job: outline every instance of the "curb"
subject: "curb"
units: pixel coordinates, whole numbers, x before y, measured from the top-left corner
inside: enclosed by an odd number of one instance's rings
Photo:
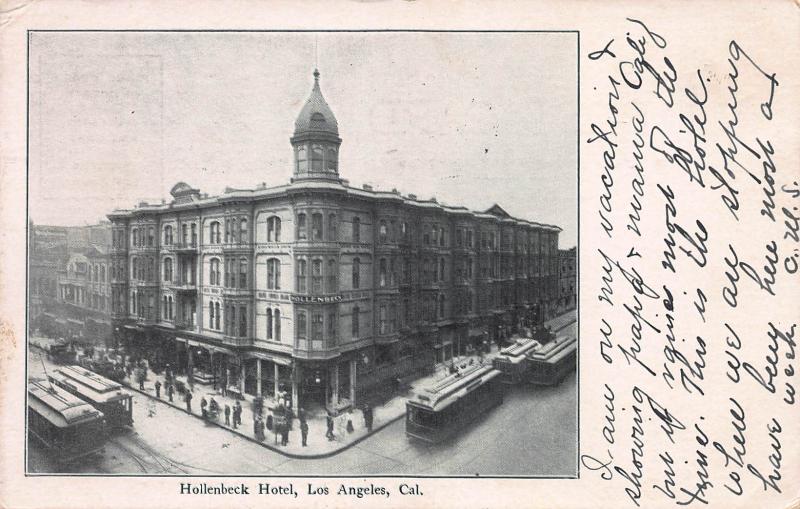
[[[241,437],[249,441],[289,458],[302,460],[321,459],[331,457],[340,453],[352,447],[404,417],[404,413],[388,420],[382,424],[376,427],[370,432],[336,449],[322,453],[312,454],[300,454],[289,452],[266,442],[262,442],[239,431],[226,426],[216,421],[204,420],[202,416],[191,413],[178,405],[170,404],[168,400],[156,397],[147,392],[123,383],[124,386],[131,390],[189,415],[208,424],[211,424]]]

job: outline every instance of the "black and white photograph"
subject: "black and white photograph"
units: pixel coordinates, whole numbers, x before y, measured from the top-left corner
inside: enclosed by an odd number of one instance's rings
[[[28,32],[27,391],[25,470],[30,475],[160,476],[349,476],[578,478],[578,33],[574,31],[58,31]]]

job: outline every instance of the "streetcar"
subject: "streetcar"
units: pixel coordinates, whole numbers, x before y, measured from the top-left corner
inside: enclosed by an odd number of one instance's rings
[[[493,367],[501,372],[501,382],[508,384],[517,384],[523,381],[524,377],[529,365],[526,359],[527,354],[539,348],[540,343],[532,338],[522,338],[516,340],[513,345],[503,348],[500,352],[493,360]]]
[[[489,365],[475,364],[452,374],[424,389],[407,401],[406,428],[407,436],[430,443],[438,443],[452,436],[462,428],[488,410],[502,403],[503,399],[503,386],[500,381],[501,372]]]
[[[103,413],[75,396],[45,380],[31,380],[28,384],[28,428],[29,436],[39,442],[58,464],[66,464],[86,456],[102,451],[105,438]]]
[[[546,385],[556,385],[562,382],[567,375],[576,368],[577,346],[577,340],[575,336],[569,335],[561,335],[543,345],[526,356],[528,364],[528,381],[533,384]]]
[[[80,366],[60,366],[49,376],[50,380],[61,388],[95,407],[104,414],[106,423],[111,428],[117,429],[133,425],[132,409],[133,403],[131,393],[123,389],[122,385]]]

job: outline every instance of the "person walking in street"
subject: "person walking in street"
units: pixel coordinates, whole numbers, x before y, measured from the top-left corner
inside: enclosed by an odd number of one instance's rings
[[[156,397],[160,399],[160,390],[162,385],[160,381],[161,380],[156,380],[155,387],[155,389]]]
[[[288,420],[283,423],[281,430],[281,445],[285,446],[288,445],[289,429],[289,425]]]
[[[201,399],[200,408],[201,406],[201,412],[203,419],[207,419],[207,413],[206,408],[208,403],[204,396]]]
[[[231,409],[229,405],[225,403],[224,411],[225,419],[225,423],[226,425],[230,425],[230,419]],[[236,415],[234,413],[234,420],[236,419]]]
[[[169,383],[167,386],[166,390],[169,402],[173,402],[174,388],[173,384]]]
[[[305,419],[304,419],[300,421],[300,427],[302,442],[302,447],[306,447],[307,445],[308,429],[308,425]]]
[[[187,390],[185,394],[186,411],[191,414],[192,410],[191,409],[191,401],[193,396],[191,391]]]
[[[326,438],[330,441],[334,440],[334,436],[333,432],[334,426],[334,419],[329,409],[326,416]]]

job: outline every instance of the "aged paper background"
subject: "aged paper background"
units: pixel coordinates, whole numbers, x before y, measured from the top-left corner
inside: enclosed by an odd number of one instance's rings
[[[0,88],[2,264],[0,268],[0,430],[0,503],[4,507],[221,507],[289,506],[486,507],[666,507],[698,497],[692,504],[716,507],[798,507],[800,494],[800,419],[791,395],[797,386],[794,327],[798,320],[800,244],[796,240],[800,201],[798,155],[800,7],[789,0],[734,3],[721,1],[652,3],[506,2],[479,4],[432,2],[278,2],[189,3],[3,2],[0,23]],[[24,374],[26,31],[30,29],[203,29],[348,28],[580,30],[580,445],[580,480],[420,479],[424,497],[377,500],[334,497],[291,499],[179,496],[179,478],[25,477],[23,469]],[[744,444],[737,445],[736,414],[745,413]],[[636,141],[642,131],[642,171],[636,172]],[[372,481],[395,491],[400,479],[379,479]],[[674,326],[674,344],[666,339],[668,319]],[[665,256],[672,235],[675,259]]]

